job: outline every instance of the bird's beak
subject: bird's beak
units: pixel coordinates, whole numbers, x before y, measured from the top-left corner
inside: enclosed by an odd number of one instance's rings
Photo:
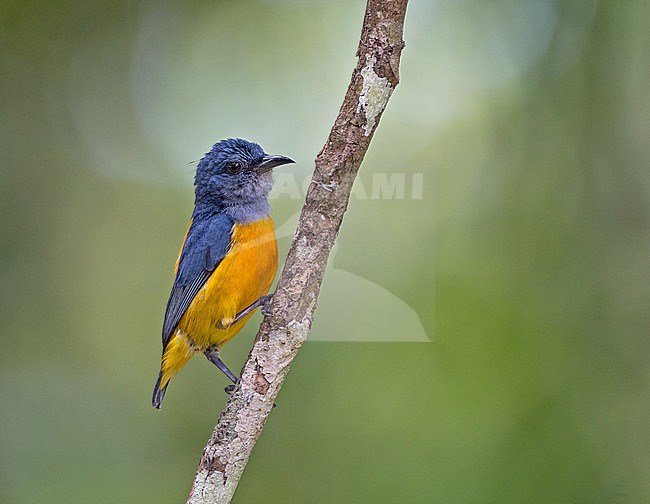
[[[255,168],[258,172],[263,173],[267,172],[276,167],[282,165],[286,164],[295,163],[295,161],[287,157],[279,155],[263,155],[262,162],[258,164]]]

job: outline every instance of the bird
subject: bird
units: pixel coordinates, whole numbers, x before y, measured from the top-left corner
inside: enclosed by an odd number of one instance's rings
[[[258,306],[267,307],[270,298],[268,294],[276,274],[278,264],[277,243],[269,200],[273,182],[272,168],[296,162],[286,156],[266,154],[258,144],[239,138],[230,138],[216,142],[198,163],[194,180],[195,203],[191,218],[174,269],[174,279],[164,318],[162,332],[162,355],[159,375],[153,391],[152,404],[156,409],[160,409],[170,381],[194,355],[202,353],[236,385],[237,378],[221,359],[218,351],[241,330]]]

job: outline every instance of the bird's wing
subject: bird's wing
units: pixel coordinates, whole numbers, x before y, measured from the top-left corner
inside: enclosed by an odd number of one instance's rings
[[[163,348],[165,348],[178,323],[196,295],[226,255],[229,248],[232,234],[233,222],[229,217],[219,214],[206,219],[194,220],[189,229],[179,257],[175,279],[167,305],[162,332]]]

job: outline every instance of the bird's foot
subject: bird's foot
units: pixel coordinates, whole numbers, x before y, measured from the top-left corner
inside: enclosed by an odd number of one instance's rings
[[[232,396],[232,392],[233,393],[236,386],[235,384],[229,384],[231,385],[227,385],[224,389],[225,393],[229,396]],[[272,408],[276,408],[277,406],[278,405],[274,402],[272,406]]]
[[[261,304],[262,302],[261,312],[265,317],[271,315],[270,303],[272,296],[272,294],[268,294],[260,298]]]

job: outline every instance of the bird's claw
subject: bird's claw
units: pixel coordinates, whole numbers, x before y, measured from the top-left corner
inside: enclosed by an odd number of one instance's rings
[[[227,395],[231,396],[234,391],[236,385],[234,384],[230,384],[225,387],[224,390],[225,391]],[[273,409],[277,407],[277,404],[274,402],[272,406]]]
[[[264,300],[260,311],[265,317],[271,315],[270,303],[272,295],[267,295],[263,297]]]

